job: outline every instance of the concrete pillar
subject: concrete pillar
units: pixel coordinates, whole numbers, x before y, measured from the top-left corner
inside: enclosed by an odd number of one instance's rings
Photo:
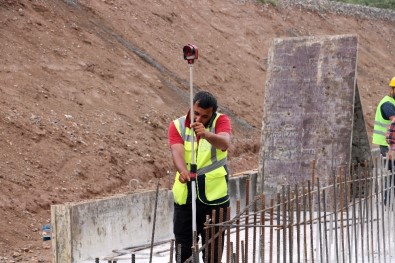
[[[264,113],[262,125],[262,136],[258,174],[258,192],[273,194],[280,190],[282,185],[293,185],[311,179],[313,159],[316,163],[315,175],[320,177],[322,183],[332,182],[339,165],[350,165],[353,133],[356,87],[356,68],[358,39],[356,35],[336,35],[334,36],[319,36],[275,39],[269,52],[267,79],[265,89],[265,96]],[[361,130],[359,142],[365,143],[362,149],[369,149],[366,132],[363,136]],[[359,125],[365,126],[359,121]]]

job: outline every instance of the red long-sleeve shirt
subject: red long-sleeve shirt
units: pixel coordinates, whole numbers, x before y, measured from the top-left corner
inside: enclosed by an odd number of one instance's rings
[[[231,134],[231,125],[230,120],[228,116],[224,114],[220,114],[222,115],[218,117],[216,124],[215,130],[215,134],[217,134],[221,132],[225,132]],[[171,122],[168,129],[168,142],[169,146],[179,143],[180,144],[184,144],[184,142],[181,136],[178,132],[174,124],[174,122]],[[185,120],[185,127],[190,127],[190,123],[189,112]],[[199,140],[199,138],[196,139]]]

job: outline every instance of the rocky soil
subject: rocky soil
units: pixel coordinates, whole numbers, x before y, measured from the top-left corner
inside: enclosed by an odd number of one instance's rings
[[[141,189],[154,189],[158,180],[162,188],[170,188],[174,172],[167,143],[167,128],[171,120],[185,113],[189,106],[189,68],[182,56],[182,47],[191,42],[199,47],[199,58],[194,67],[194,90],[210,90],[217,97],[222,111],[231,117],[233,128],[233,144],[230,150],[230,168],[234,174],[257,168],[268,50],[274,38],[320,35],[355,34],[359,35],[358,74],[357,78],[367,129],[371,136],[375,106],[386,92],[389,79],[395,75],[394,66],[395,23],[387,20],[370,19],[301,8],[266,5],[258,2],[229,0],[221,1],[202,0],[198,1],[154,0],[139,1],[113,0],[90,1],[86,0],[1,0],[0,5],[0,117],[0,262],[51,262],[51,243],[42,241],[41,226],[50,222],[50,205],[127,192],[130,179],[139,179]],[[290,97],[298,90],[289,90]]]

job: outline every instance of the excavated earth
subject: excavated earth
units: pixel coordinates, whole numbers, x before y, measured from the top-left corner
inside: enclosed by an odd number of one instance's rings
[[[231,116],[233,128],[233,144],[229,152],[229,163],[233,174],[257,168],[258,164],[268,50],[274,38],[321,35],[354,34],[359,35],[357,78],[367,129],[370,137],[376,103],[387,93],[388,79],[395,75],[394,64],[395,23],[389,21],[265,4],[259,2],[228,0],[221,1],[203,0],[199,1],[153,0],[138,1],[118,0],[51,0],[1,0],[0,5],[0,170],[0,262],[51,262],[51,243],[41,239],[41,227],[50,222],[50,205],[83,200],[128,192],[130,179],[139,179],[139,189],[154,189],[159,180],[161,188],[170,188],[174,172],[167,142],[167,128],[171,120],[185,114],[189,106],[189,68],[182,55],[182,47],[191,42],[199,47],[199,57],[193,68],[194,90],[208,90],[218,97],[220,111]],[[290,89],[289,96],[299,91]]]

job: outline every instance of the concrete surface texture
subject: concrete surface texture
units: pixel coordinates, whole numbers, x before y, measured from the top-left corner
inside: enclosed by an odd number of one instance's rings
[[[267,80],[265,88],[265,107],[262,125],[260,171],[264,193],[275,193],[280,190],[281,185],[292,185],[303,182],[310,178],[312,169],[312,161],[316,161],[315,168],[323,183],[328,182],[332,175],[339,165],[349,164],[351,160],[355,91],[358,37],[354,35],[339,35],[337,36],[321,36],[275,39],[269,53]]]
[[[52,243],[53,263],[79,263],[85,260],[93,260],[98,257],[109,256],[114,249],[122,250],[124,248],[151,244],[155,221],[154,242],[172,239],[173,235],[173,226],[172,222],[173,206],[172,192],[167,190],[159,190],[115,196],[97,200],[51,206],[52,213],[51,220],[53,229],[52,234]],[[241,210],[246,204],[247,191],[251,201],[256,192],[256,172],[251,172],[246,174],[231,178],[229,185],[229,190],[231,197],[232,216],[236,215],[236,201],[240,200]]]

